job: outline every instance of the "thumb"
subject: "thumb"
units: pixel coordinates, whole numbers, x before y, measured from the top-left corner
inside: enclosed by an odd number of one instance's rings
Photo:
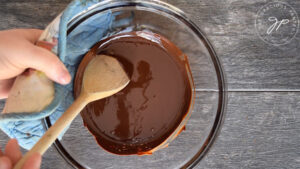
[[[6,156],[2,156],[1,158],[0,156],[0,169],[11,169],[12,168],[12,164],[11,160],[7,157]]]
[[[25,65],[25,66],[39,70],[43,72],[52,80],[56,82],[64,85],[69,83],[71,79],[71,77],[69,73],[64,64],[60,61],[58,57],[49,51],[43,48],[36,46],[32,46],[32,49],[29,55],[29,59],[23,60]]]
[[[35,153],[30,157],[29,157],[27,161],[24,164],[22,168],[23,169],[39,169],[41,165],[41,162],[42,158],[40,154],[36,153]]]

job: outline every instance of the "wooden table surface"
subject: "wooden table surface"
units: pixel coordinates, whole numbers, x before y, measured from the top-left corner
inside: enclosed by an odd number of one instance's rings
[[[195,168],[271,168],[286,169],[300,168],[300,33],[296,34],[294,38],[287,44],[279,46],[267,44],[256,34],[255,25],[255,20],[258,10],[269,2],[265,0],[189,0],[166,0],[170,3],[180,8],[187,13],[190,17],[205,33],[215,48],[224,68],[227,79],[228,89],[228,104],[224,123],[217,139],[208,153]],[[58,13],[62,11],[70,0],[12,0],[8,1],[0,0],[0,30],[15,28],[44,28]],[[71,168],[60,156],[53,147],[45,155],[42,168]],[[298,14],[300,14],[300,1],[294,0],[282,0],[293,7]],[[4,146],[8,138],[0,132],[0,147]]]

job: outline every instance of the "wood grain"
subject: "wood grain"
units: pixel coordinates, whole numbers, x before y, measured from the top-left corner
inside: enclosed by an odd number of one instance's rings
[[[70,1],[71,0],[49,0],[45,1],[41,0],[14,0],[10,1],[0,0],[0,30],[10,29],[17,28],[33,28],[44,29],[59,13],[63,11],[63,10]]]
[[[42,169],[51,169],[60,168],[71,169],[72,167],[63,159],[53,145],[48,150],[44,155],[42,161]],[[9,139],[5,133],[3,133],[0,129],[0,149],[3,150],[6,144]],[[0,100],[0,113],[3,109],[4,105],[4,100]],[[26,151],[25,150],[21,148],[22,153],[25,154]]]
[[[300,166],[299,152],[300,142],[300,93],[290,92],[230,92],[225,122],[219,135],[209,152],[200,162],[196,168],[271,168],[284,168],[295,169]],[[97,148],[91,135],[86,131],[81,131],[82,122],[79,116],[64,137],[67,148],[70,148],[74,154],[78,154],[83,162],[88,156],[81,154],[82,150],[79,146]],[[188,141],[192,146],[197,144],[198,139],[205,130],[205,121],[201,121],[200,126],[197,119],[198,115],[194,113],[187,126],[187,130],[180,135],[171,146],[170,149],[177,147],[180,152],[190,152],[178,145],[181,145]],[[56,151],[51,150],[44,155],[43,168],[59,168],[63,165],[67,165],[59,161],[61,160]],[[114,163],[118,163],[113,156],[99,149],[99,153],[102,158],[108,162],[102,165],[115,169]],[[207,116],[201,119],[207,119],[209,124],[211,109],[209,104],[205,104],[206,99],[202,99],[203,104],[196,108],[196,111],[207,111]],[[165,165],[158,162],[163,159],[153,158],[145,168],[158,168]],[[3,147],[7,138],[2,133],[0,136],[0,147]],[[77,142],[75,135],[79,135],[88,138],[83,142]],[[123,167],[131,168],[136,167],[136,164],[132,164]],[[168,149],[161,152],[165,158]],[[175,155],[169,160],[177,159]],[[193,138],[189,137],[193,133]]]
[[[227,0],[221,2],[217,0],[206,0],[202,1],[196,0],[169,0],[168,2],[178,7],[187,13],[190,18],[201,28],[211,41],[217,52],[223,64],[226,73],[229,90],[253,90],[257,89],[262,90],[287,90],[300,90],[300,54],[300,37],[299,32],[296,36],[289,44],[277,47],[267,44],[260,39],[256,33],[254,25],[257,11],[268,1],[260,0],[250,1],[242,0],[244,1]],[[69,1],[67,0],[59,1],[55,0],[47,1],[31,0],[29,1],[15,0],[7,2],[2,0],[0,3],[0,30],[15,28],[38,28],[42,29],[58,14],[62,11]],[[298,12],[300,11],[300,1],[287,0],[286,2],[289,4]]]
[[[213,0],[205,0],[201,1],[197,0],[169,0],[168,2],[180,8],[187,13],[190,18],[202,29],[212,43],[216,50],[219,57],[222,62],[226,73],[229,90],[267,90],[300,90],[300,35],[298,31],[295,38],[289,43],[278,47],[267,44],[260,39],[256,33],[255,26],[255,20],[257,11],[269,1],[261,0],[248,1],[246,0],[227,0],[223,1]],[[300,14],[300,1],[284,0],[291,6]]]
[[[248,168],[281,169],[294,169],[299,168],[300,164],[300,93],[288,92],[233,92],[229,94],[228,108],[225,121],[220,134],[215,143],[209,152],[199,164],[196,168]]]
[[[229,92],[229,98],[225,122],[215,143],[208,153],[195,168],[219,168],[263,168],[270,169],[285,168],[289,169],[299,168],[300,164],[300,137],[300,92],[279,92],[283,91],[300,91],[300,37],[299,32],[289,44],[277,47],[265,43],[256,35],[254,24],[257,11],[269,1],[265,0],[226,0],[222,1],[216,0],[165,0],[180,8],[202,29],[214,46],[223,64],[227,79],[229,91],[241,91],[239,92]],[[71,1],[67,0],[50,0],[46,1],[38,0],[14,0],[8,1],[0,0],[0,30],[16,28],[38,28],[42,29]],[[70,168],[53,148],[46,153],[43,160],[43,168]],[[289,4],[300,14],[300,1],[283,0]],[[0,131],[0,147],[4,147],[8,138]],[[69,140],[73,140],[74,136],[71,130],[64,136]],[[79,120],[71,126],[73,130],[82,125]],[[177,138],[178,144],[185,142],[184,138]],[[113,163],[109,158],[103,156],[108,162]],[[202,110],[210,106],[204,104]],[[270,91],[268,92],[254,92],[256,91]],[[79,148],[73,150],[80,152]],[[156,162],[154,166],[160,166]],[[199,84],[204,83],[198,80]]]

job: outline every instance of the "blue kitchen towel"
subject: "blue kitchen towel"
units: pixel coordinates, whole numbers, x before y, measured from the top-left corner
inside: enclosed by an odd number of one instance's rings
[[[98,41],[109,35],[108,33],[113,29],[114,25],[127,24],[130,22],[131,18],[127,18],[117,21],[115,20],[117,13],[113,13],[109,11],[96,14],[90,17],[81,23],[67,35],[67,25],[72,18],[79,13],[86,10],[93,5],[97,4],[100,0],[75,0],[70,3],[63,13],[61,17],[59,28],[58,47],[58,54],[61,61],[65,64],[71,75],[72,80],[68,85],[64,86],[55,83],[55,97],[52,103],[46,109],[41,112],[36,113],[32,115],[31,119],[25,121],[20,118],[22,116],[16,116],[17,120],[2,120],[0,123],[0,127],[10,138],[16,138],[21,146],[26,149],[30,149],[39,139],[45,132],[44,122],[41,119],[49,115],[51,122],[55,122],[61,115],[74,101],[73,92],[73,82],[79,62],[81,61],[83,55]],[[61,133],[59,140],[63,135]]]

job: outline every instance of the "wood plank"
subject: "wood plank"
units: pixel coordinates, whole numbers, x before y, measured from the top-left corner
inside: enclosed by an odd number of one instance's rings
[[[58,152],[53,145],[48,150],[44,155],[42,160],[42,164],[41,168],[44,169],[48,169],[61,168],[70,169],[72,168],[63,158]],[[7,135],[0,130],[0,149],[3,150],[6,144],[9,139]],[[4,105],[4,101],[2,100],[0,100],[0,113],[2,110]],[[25,150],[21,148],[21,150],[23,154],[26,152]]]
[[[268,2],[260,0],[250,1],[243,0],[243,1],[228,0],[224,1],[212,0],[206,0],[202,1],[196,0],[168,0],[167,2],[171,3],[185,11],[199,27],[203,30],[210,40],[215,48],[223,64],[226,73],[229,90],[233,89],[244,90],[266,89],[281,90],[283,89],[300,90],[300,36],[299,32],[293,40],[286,45],[279,46],[275,46],[267,44],[260,39],[256,33],[255,26],[255,22],[256,14],[260,8]],[[285,2],[292,6],[300,15],[300,1],[286,0]]]
[[[258,0],[254,1],[237,1],[227,0],[222,2],[215,0],[211,1],[205,0],[206,1],[191,0],[187,1],[183,0],[169,0],[168,2],[177,6],[187,12],[192,19],[205,33],[211,41],[215,48],[223,64],[226,73],[229,90],[253,90],[260,89],[283,90],[287,89],[294,90],[300,90],[300,55],[298,54],[300,51],[300,37],[299,32],[290,44],[277,47],[264,43],[256,34],[254,24],[256,13],[266,2]],[[15,28],[44,28],[58,13],[62,11],[69,1],[65,0],[60,2],[54,0],[45,2],[34,0],[24,2],[20,0],[8,1],[4,1],[0,2],[0,30]],[[300,1],[296,1],[288,0],[287,3],[294,7],[296,11],[300,9]],[[204,79],[196,79],[196,84],[199,82],[201,88],[206,88],[206,84],[202,84]]]
[[[76,160],[82,162],[83,165],[87,165],[91,168],[117,168],[120,166],[124,166],[123,168],[167,168],[173,168],[184,163],[187,157],[197,152],[197,147],[200,148],[204,142],[213,124],[217,107],[216,107],[218,100],[218,92],[197,92],[194,109],[191,117],[186,126],[186,130],[181,133],[166,149],[158,151],[150,156],[117,156],[103,150],[96,142],[94,138],[82,123],[82,119],[79,115],[68,130],[61,141],[64,146]],[[61,163],[59,160],[63,157],[55,157],[59,154],[53,148],[44,155],[43,166],[53,168],[61,168],[61,165],[67,165],[67,163]],[[8,139],[5,134],[0,132],[0,147],[3,147]],[[0,106],[0,111],[3,106],[3,100]],[[58,159],[58,163],[54,162]]]
[[[107,152],[100,147],[96,142],[93,136],[84,126],[82,122],[81,116],[78,116],[65,134],[61,142],[70,153],[74,159],[91,168],[117,168],[120,166],[124,166],[121,168],[173,168],[184,163],[190,155],[196,153],[197,147],[199,148],[203,145],[208,134],[213,124],[217,107],[216,106],[218,101],[217,92],[197,92],[194,109],[191,117],[186,126],[186,130],[181,133],[166,149],[155,152],[152,156],[117,156]],[[52,145],[52,150],[47,152],[44,156],[43,166],[50,166],[54,168],[61,168],[62,163],[55,164],[57,152],[53,151],[54,147]],[[4,134],[0,134],[0,147],[5,145],[5,141],[7,138]],[[61,160],[59,156],[57,160]]]
[[[290,168],[292,169],[300,166],[299,152],[300,142],[300,92],[230,92],[226,117],[219,136],[207,155],[200,162],[196,168]],[[208,95],[202,94],[198,99],[202,98],[201,103],[195,108],[196,112],[207,112],[202,114],[193,113],[185,131],[180,134],[168,148],[151,157],[144,157],[149,160],[149,165],[145,165],[146,168],[159,168],[165,165],[164,159],[170,158],[171,164],[173,159],[179,160],[187,154],[192,153],[191,148],[196,147],[209,126],[213,108],[208,98],[214,98]],[[72,125],[64,137],[67,147],[83,161],[87,161],[87,156],[83,154],[81,147],[90,147],[97,148],[92,137],[82,126],[80,117]],[[121,158],[117,160],[114,156],[99,149],[99,154],[104,161],[103,165],[109,166],[112,168],[121,161],[126,167],[131,168],[138,165],[132,163],[126,158]],[[53,165],[59,167],[62,163],[55,164],[59,157],[50,153],[45,155],[44,166]],[[3,147],[7,139],[3,134],[0,134],[0,147]],[[86,138],[85,142],[78,142],[78,134]],[[179,150],[173,152],[172,148]]]
[[[70,1],[68,0],[58,0],[60,1],[55,0],[45,1],[33,0],[23,1],[25,0],[20,0],[6,1],[2,0],[0,3],[0,30],[10,29],[17,28],[33,28],[44,29],[48,24],[50,22],[63,10]]]
[[[223,1],[213,0],[166,0],[170,3],[186,11],[192,20],[205,32],[215,48],[222,62],[226,73],[229,90],[235,91],[254,90],[300,90],[300,58],[299,53],[300,37],[299,32],[289,44],[277,47],[264,43],[256,34],[254,24],[256,13],[267,1],[260,0],[246,1],[227,0]],[[299,154],[300,118],[300,92],[229,92],[229,103],[225,122],[221,132],[213,147],[196,168],[298,168],[300,164]],[[16,28],[38,28],[42,29],[68,4],[69,0],[50,0],[46,1],[34,0],[14,0],[8,1],[0,0],[0,30]],[[49,153],[45,155],[42,168],[68,168],[66,164],[53,148]],[[300,1],[286,0],[296,11],[300,14]],[[204,87],[209,83],[205,83],[204,76],[198,75],[196,83]],[[205,126],[196,126],[192,125],[183,134],[205,128]],[[6,144],[7,137],[0,131],[0,148]],[[180,144],[186,141],[184,138],[178,137],[176,144]],[[70,141],[74,136],[71,131],[66,136]],[[204,104],[200,110],[209,108]],[[79,120],[72,129],[81,124]],[[198,122],[192,120],[188,123]],[[199,136],[202,131],[197,131]],[[159,163],[153,165],[158,167]],[[200,67],[203,65],[195,65]]]
[[[229,97],[228,106],[225,121],[221,131],[215,143],[209,152],[199,164],[196,168],[249,168],[280,169],[284,168],[293,169],[299,168],[300,164],[300,93],[286,92],[230,92]]]

